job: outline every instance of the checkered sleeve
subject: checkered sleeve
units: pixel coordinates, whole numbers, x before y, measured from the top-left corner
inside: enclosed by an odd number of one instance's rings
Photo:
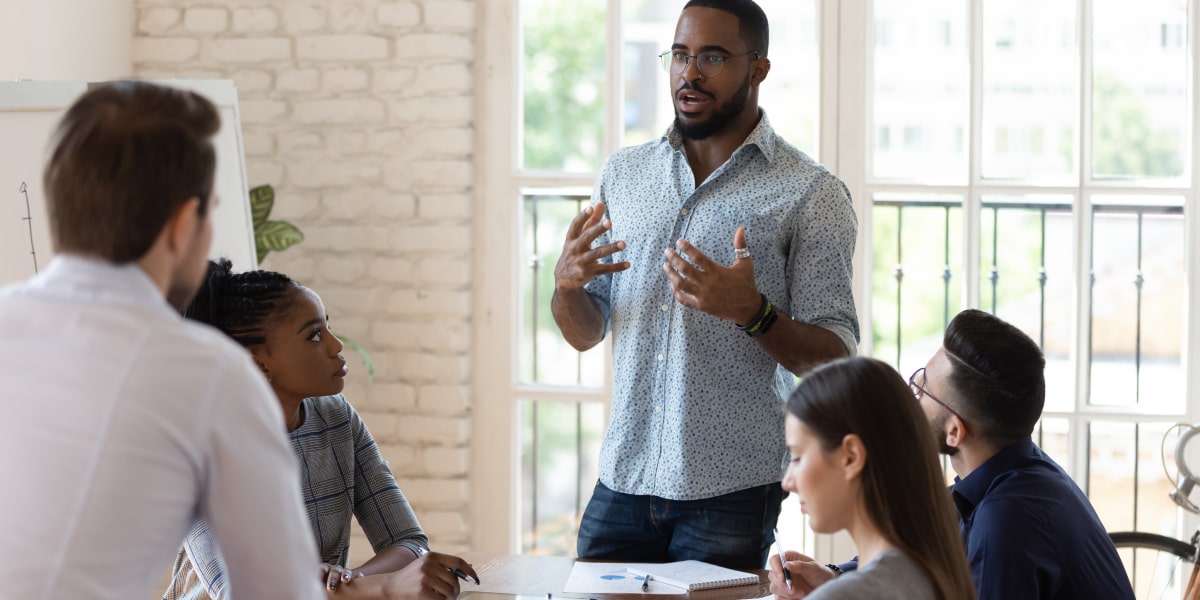
[[[206,522],[198,521],[188,532],[174,564],[171,581],[161,600],[222,600],[225,596],[226,579],[224,563],[211,537]]]
[[[382,457],[374,439],[358,414],[350,407],[350,418],[355,444],[355,461],[354,514],[370,541],[376,553],[393,546],[404,546],[418,555],[429,547],[428,540],[406,498],[400,490],[388,465]]]

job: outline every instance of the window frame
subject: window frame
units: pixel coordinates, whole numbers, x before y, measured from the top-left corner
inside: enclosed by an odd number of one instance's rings
[[[964,306],[980,307],[980,231],[982,196],[992,194],[1069,194],[1073,199],[1074,267],[1072,357],[1077,380],[1073,411],[1045,414],[1067,419],[1070,427],[1071,463],[1062,465],[1080,482],[1087,482],[1088,444],[1085,424],[1095,420],[1139,422],[1163,420],[1153,416],[1087,405],[1089,377],[1079,362],[1080,351],[1089,348],[1088,269],[1084,268],[1091,246],[1092,195],[1126,193],[1174,194],[1184,197],[1186,330],[1183,353],[1187,422],[1195,423],[1200,411],[1200,351],[1200,327],[1193,325],[1199,310],[1192,300],[1200,280],[1200,217],[1196,208],[1195,180],[1200,171],[1200,120],[1193,117],[1188,127],[1190,156],[1183,181],[1132,185],[1122,181],[1093,181],[1084,165],[1090,164],[1091,73],[1091,0],[1077,0],[1080,62],[1078,181],[1070,185],[1011,184],[985,179],[981,176],[983,100],[981,0],[966,0],[971,71],[968,138],[968,180],[960,186],[928,185],[871,179],[866,171],[871,162],[870,54],[873,48],[871,0],[817,0],[820,64],[819,160],[848,185],[859,220],[859,235],[854,256],[854,290],[863,338],[859,354],[871,354],[872,195],[877,192],[954,192],[964,197],[960,291]],[[519,552],[519,460],[517,409],[519,399],[549,399],[572,402],[609,402],[612,378],[606,375],[603,389],[579,389],[520,384],[514,360],[518,336],[519,222],[521,191],[533,188],[591,188],[596,173],[564,174],[518,170],[521,143],[520,80],[520,0],[491,0],[481,3],[477,73],[486,102],[477,103],[477,146],[480,150],[476,180],[476,272],[471,490],[471,548],[497,552]],[[606,101],[605,154],[616,150],[623,134],[622,0],[606,0]],[[1199,106],[1194,83],[1200,81],[1199,0],[1188,0],[1190,75],[1188,102],[1194,115]],[[845,554],[846,542],[818,541],[816,552],[833,559]],[[606,373],[611,373],[611,350],[607,342],[594,352],[604,352]],[[1200,520],[1184,514],[1184,528],[1194,528]]]

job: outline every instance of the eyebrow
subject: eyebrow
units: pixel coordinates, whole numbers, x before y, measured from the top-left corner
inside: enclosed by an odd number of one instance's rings
[[[732,52],[720,45],[706,45],[700,47],[699,52],[720,52],[728,55],[732,55]],[[676,43],[672,45],[672,50],[686,50],[689,48],[685,45]]]
[[[310,326],[322,324],[322,320],[319,318],[315,318],[303,323],[299,329],[298,327],[297,333],[301,333]],[[324,321],[328,321],[328,316],[327,314]]]

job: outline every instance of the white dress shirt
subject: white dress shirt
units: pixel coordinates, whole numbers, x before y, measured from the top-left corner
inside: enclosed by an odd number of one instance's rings
[[[27,600],[71,598],[128,599],[149,598],[191,524],[198,518],[206,519],[227,562],[232,599],[324,599],[318,580],[319,561],[300,496],[296,461],[287,442],[282,413],[272,392],[243,349],[217,331],[184,320],[168,303],[149,277],[136,264],[120,265],[61,255],[41,274],[25,283],[0,289],[0,381],[6,382],[0,404],[4,418],[0,446],[0,597]]]

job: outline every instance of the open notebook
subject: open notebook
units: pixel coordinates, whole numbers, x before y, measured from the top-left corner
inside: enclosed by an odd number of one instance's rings
[[[755,584],[759,583],[759,576],[695,560],[687,560],[677,562],[658,564],[645,564],[629,567],[627,572],[644,577],[648,574],[653,582],[658,582],[690,591],[697,590]]]

